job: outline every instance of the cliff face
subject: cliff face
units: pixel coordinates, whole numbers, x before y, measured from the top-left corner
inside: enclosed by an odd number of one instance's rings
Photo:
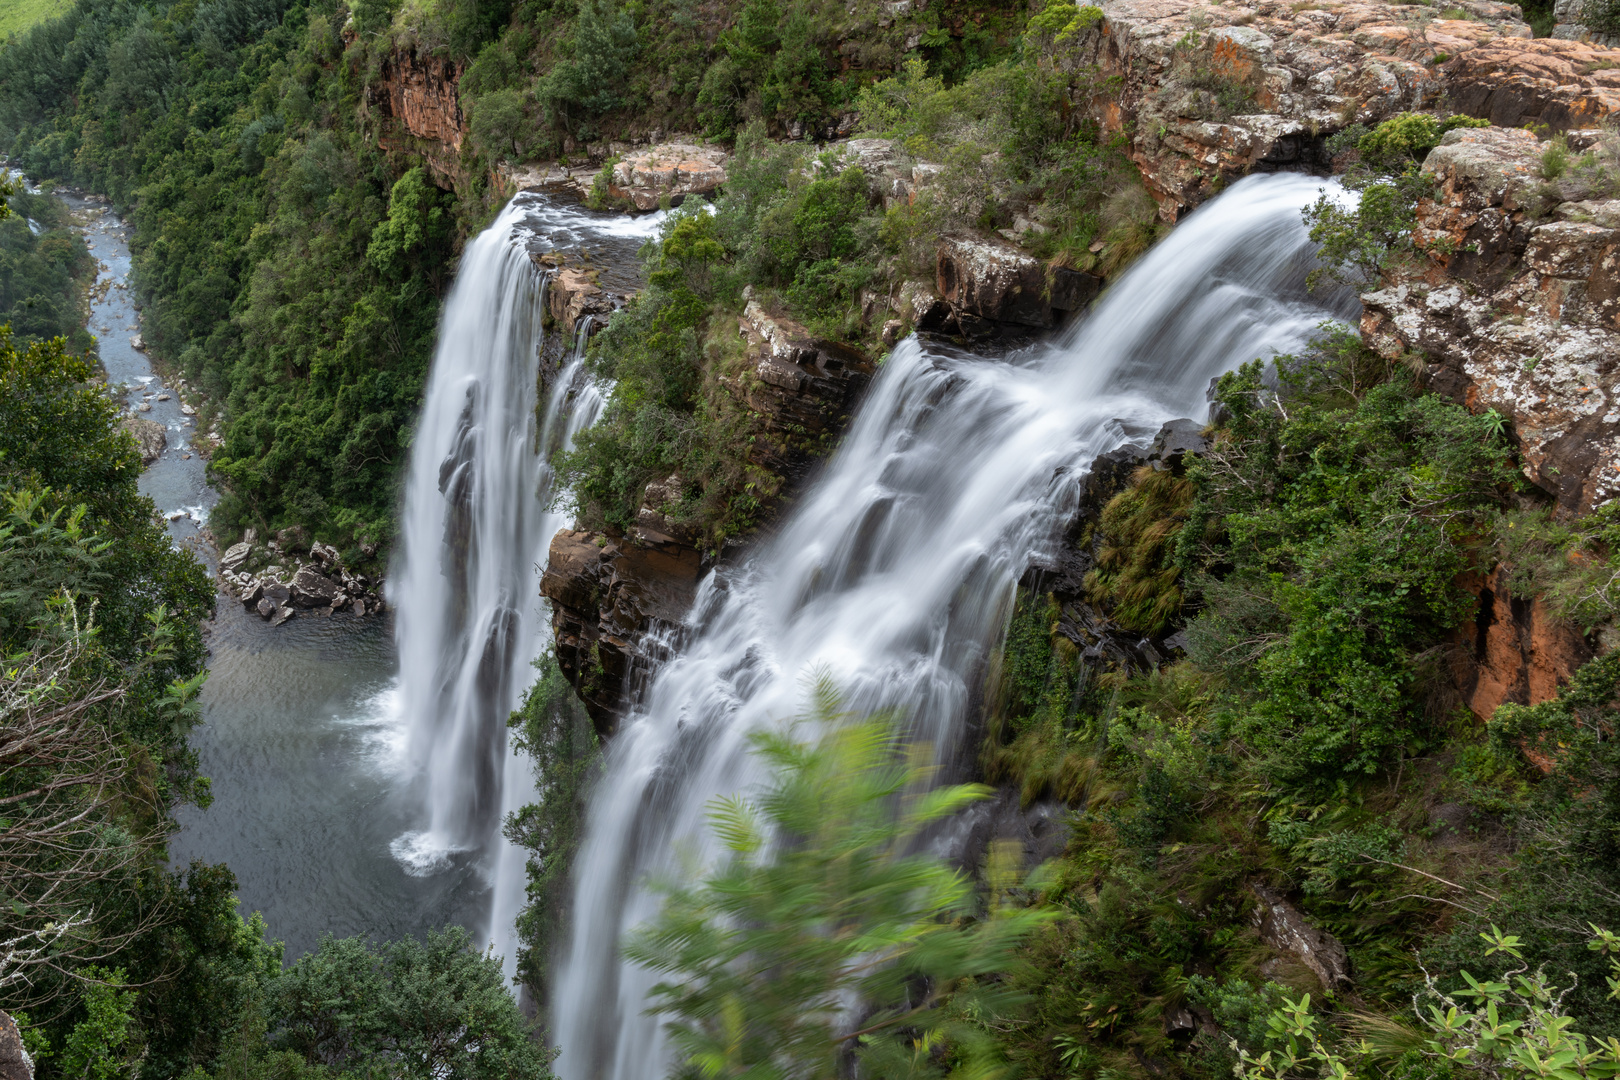
[[[366,105],[381,122],[378,143],[387,151],[411,153],[420,157],[438,182],[454,187],[466,179],[460,165],[460,150],[468,128],[458,100],[458,83],[464,67],[450,60],[409,51],[391,53],[382,66],[380,76],[366,88]]]
[[[1581,513],[1620,491],[1620,200],[1541,177],[1544,146],[1530,130],[1567,131],[1577,154],[1600,136],[1589,128],[1620,109],[1620,52],[1573,40],[1533,40],[1516,4],[1463,0],[1451,19],[1435,19],[1431,8],[1352,1],[1326,8],[1263,0],[1247,4],[1110,0],[1100,20],[1055,57],[1078,73],[1094,66],[1093,94],[1076,103],[1128,140],[1128,152],[1170,222],[1250,171],[1330,171],[1326,137],[1355,123],[1371,125],[1408,110],[1463,111],[1498,126],[1452,132],[1424,166],[1437,181],[1436,196],[1420,205],[1416,238],[1421,255],[1365,296],[1364,338],[1387,358],[1424,353],[1429,386],[1478,410],[1495,409],[1511,425],[1529,476],[1567,513]],[[558,657],[604,731],[612,730],[643,672],[658,661],[695,590],[702,561],[665,509],[678,496],[680,477],[650,486],[633,536],[564,533],[554,545],[544,591],[554,604]],[[892,296],[870,298],[869,322],[885,318],[884,337],[916,327],[975,337],[1047,329],[1095,295],[1097,279],[1046,267],[1003,237],[941,237],[936,281],[911,283]],[[868,377],[863,359],[751,304],[739,328],[749,355],[745,374],[727,387],[757,423],[751,463],[791,484],[815,458],[817,445],[836,436]],[[1461,697],[1482,716],[1504,701],[1543,701],[1591,652],[1582,635],[1492,585],[1500,570],[1477,585],[1479,619],[1459,649],[1455,678]],[[876,202],[904,202],[937,176],[936,165],[897,172],[892,144],[865,138],[842,148],[868,171]],[[1114,651],[1123,666],[1156,664],[1175,644],[1129,642],[1089,621],[1075,640]],[[552,301],[556,321],[566,327],[600,301],[589,282],[558,279]]]
[[[1447,89],[1436,57],[1458,56],[1502,39],[1530,39],[1531,33],[1514,4],[1464,0],[1454,9],[1466,18],[1435,19],[1430,8],[1372,2],[1308,5],[1270,0],[1234,4],[1165,0],[1113,0],[1102,5],[1103,19],[1085,34],[1068,64],[1096,66],[1095,94],[1083,104],[1106,130],[1127,135],[1130,154],[1169,222],[1219,191],[1225,183],[1254,171],[1299,170],[1327,172],[1331,164],[1322,148],[1325,137],[1353,123],[1373,124],[1401,112],[1436,107]]]
[[[648,484],[634,529],[627,535],[564,530],[553,540],[540,590],[552,605],[555,655],[562,671],[579,694],[600,733],[612,734],[649,672],[666,657],[695,595],[704,562],[686,529],[667,513],[681,495],[680,476]],[[746,411],[749,425],[748,456],[758,492],[791,493],[844,425],[874,371],[870,362],[855,349],[814,335],[792,320],[770,314],[751,298],[737,325],[745,356],[738,372],[721,377],[721,389]],[[775,506],[767,504],[761,513],[768,518]]]
[[[1425,356],[1429,385],[1478,411],[1493,409],[1513,424],[1528,479],[1554,498],[1562,514],[1582,513],[1620,493],[1620,230],[1620,200],[1592,199],[1577,178],[1562,184],[1541,180],[1543,147],[1529,131],[1491,128],[1453,131],[1423,166],[1438,182],[1436,198],[1420,203],[1415,240],[1428,254],[1395,272],[1384,288],[1364,296],[1363,337],[1382,354],[1393,359],[1414,349]]]

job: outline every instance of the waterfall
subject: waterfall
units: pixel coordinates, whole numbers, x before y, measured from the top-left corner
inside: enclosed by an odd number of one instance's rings
[[[658,220],[595,216],[539,196],[520,195],[467,247],[447,301],[411,455],[401,528],[400,565],[390,581],[411,761],[421,781],[426,825],[396,838],[390,849],[409,874],[422,876],[443,871],[462,859],[473,860],[492,889],[488,938],[503,956],[508,977],[515,970],[514,921],[524,897],[524,852],[498,835],[503,816],[535,797],[528,764],[507,752],[506,720],[533,679],[532,663],[546,646],[547,614],[538,593],[538,574],[553,535],[567,522],[563,514],[548,509],[553,478],[548,459],[594,421],[604,400],[581,366],[588,336],[583,325],[563,369],[554,380],[542,417],[537,412],[546,279],[530,259],[527,248],[573,249],[616,235],[635,243],[656,229]]]
[[[1095,456],[1179,416],[1203,417],[1209,380],[1247,360],[1301,349],[1332,312],[1304,289],[1312,257],[1300,214],[1323,184],[1305,176],[1249,177],[1194,214],[1108,291],[1090,316],[1054,342],[995,359],[909,338],[894,350],[871,387],[842,445],[776,535],[741,563],[706,578],[690,615],[691,641],[655,677],[642,704],[609,747],[606,773],[591,801],[586,837],[575,868],[573,935],[553,993],[558,1075],[567,1080],[649,1080],[670,1070],[660,1022],[643,1014],[653,976],[619,957],[622,934],[657,914],[659,902],[644,881],[714,857],[704,811],[714,796],[748,789],[765,779],[748,752],[747,733],[795,715],[803,703],[806,680],[820,670],[831,675],[856,711],[903,706],[915,741],[931,744],[938,762],[955,761],[973,693],[971,682],[1000,631],[1009,595],[1030,560],[1052,549],[1076,505],[1078,476]]]

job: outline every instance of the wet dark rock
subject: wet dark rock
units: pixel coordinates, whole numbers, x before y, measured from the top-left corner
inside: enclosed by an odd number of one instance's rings
[[[329,606],[341,590],[337,585],[313,566],[303,566],[295,576],[289,588],[291,604],[301,608],[312,608]]]
[[[1126,487],[1136,470],[1146,465],[1157,470],[1181,471],[1186,456],[1206,450],[1205,425],[1189,419],[1177,419],[1164,424],[1149,441],[1144,431],[1112,450],[1096,457],[1079,484],[1079,497],[1063,543],[1055,554],[1032,564],[1021,583],[1026,587],[1054,594],[1061,608],[1058,631],[1075,643],[1088,672],[1123,671],[1135,673],[1153,670],[1187,648],[1186,636],[1179,632],[1157,641],[1118,627],[1103,610],[1087,600],[1084,579],[1097,562],[1102,512],[1109,502]]]
[[[988,336],[1000,322],[1043,330],[1056,324],[1062,313],[1080,310],[1094,299],[1100,288],[1100,278],[1071,270],[1049,270],[1043,262],[1016,245],[1001,239],[968,235],[946,236],[941,242],[936,259],[936,285],[940,297],[950,307],[963,334],[970,337]]]
[[[701,558],[694,548],[679,543],[639,544],[627,538],[585,531],[561,530],[552,541],[540,587],[543,595],[552,601],[555,656],[561,670],[575,688],[601,735],[614,733],[632,686],[630,677],[638,662],[663,659],[653,654],[653,632],[678,627],[691,605],[701,573]]]

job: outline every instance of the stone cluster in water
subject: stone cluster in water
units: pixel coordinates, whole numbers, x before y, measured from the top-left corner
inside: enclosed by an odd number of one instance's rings
[[[219,573],[222,588],[275,626],[295,616],[300,610],[327,616],[345,610],[361,616],[381,613],[386,606],[381,597],[382,580],[374,582],[365,575],[352,573],[343,563],[336,547],[315,541],[309,548],[307,560],[291,553],[301,545],[295,530],[284,530],[273,540],[258,545],[255,530],[248,530],[242,541],[228,548],[220,558]]]

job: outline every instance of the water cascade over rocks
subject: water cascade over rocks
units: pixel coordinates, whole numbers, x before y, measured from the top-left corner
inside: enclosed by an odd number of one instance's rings
[[[1004,623],[1010,597],[1025,567],[1057,544],[1076,503],[1078,474],[1098,455],[1175,417],[1203,417],[1209,380],[1247,360],[1302,349],[1321,321],[1351,313],[1305,291],[1311,249],[1299,211],[1316,197],[1323,182],[1296,174],[1248,177],[1192,215],[1109,291],[1088,319],[1054,342],[998,359],[960,353],[912,337],[895,349],[868,393],[842,446],[777,535],[737,566],[723,567],[704,581],[690,617],[691,641],[655,678],[644,701],[609,746],[607,771],[592,800],[585,843],[577,860],[572,939],[554,988],[557,1073],[566,1080],[642,1080],[667,1073],[668,1050],[658,1020],[644,1015],[653,975],[619,958],[622,934],[656,914],[660,900],[644,883],[714,857],[704,816],[711,798],[749,788],[765,779],[748,752],[747,733],[793,716],[803,705],[807,680],[824,671],[843,689],[849,707],[863,712],[897,704],[906,710],[912,739],[929,744],[942,766],[961,759],[973,681]]]
[[[401,565],[390,581],[411,759],[423,789],[425,827],[400,835],[390,847],[408,873],[423,876],[449,869],[459,859],[474,859],[493,888],[488,937],[513,971],[513,924],[524,895],[524,853],[498,836],[502,816],[534,797],[528,764],[507,753],[506,721],[533,677],[532,662],[542,651],[546,622],[536,576],[552,537],[567,521],[546,507],[553,491],[549,458],[595,420],[604,399],[582,369],[583,331],[579,335],[542,411],[538,400],[546,280],[529,251],[605,247],[628,264],[640,239],[657,230],[657,217],[630,219],[591,215],[540,196],[520,195],[468,246],[443,313],[439,339],[413,446],[402,521]]]

